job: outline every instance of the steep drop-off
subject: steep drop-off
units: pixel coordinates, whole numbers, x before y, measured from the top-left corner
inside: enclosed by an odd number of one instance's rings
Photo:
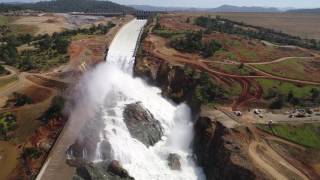
[[[250,130],[246,128],[229,129],[223,126],[221,123],[214,121],[207,117],[199,117],[201,107],[201,103],[196,99],[195,89],[197,78],[196,71],[191,70],[194,74],[190,77],[190,71],[187,71],[185,66],[180,64],[171,64],[156,57],[150,57],[146,51],[144,55],[136,59],[135,68],[135,75],[147,79],[148,82],[156,85],[162,89],[162,94],[176,102],[181,102],[186,101],[192,109],[195,124],[194,128],[195,132],[193,143],[194,154],[198,162],[204,169],[205,174],[208,180],[221,179],[265,179],[267,176],[257,169],[251,160],[248,154],[247,149],[251,136]]]

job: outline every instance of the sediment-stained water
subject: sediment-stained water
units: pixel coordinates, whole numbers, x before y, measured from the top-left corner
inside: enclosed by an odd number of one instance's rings
[[[196,166],[192,157],[192,150],[190,145],[193,137],[193,124],[191,120],[190,109],[186,104],[176,105],[161,96],[161,92],[158,88],[147,85],[142,79],[133,77],[134,54],[136,43],[146,22],[145,20],[133,20],[122,28],[115,37],[109,49],[108,55],[105,63],[100,65],[86,76],[84,80],[89,93],[85,102],[94,105],[90,108],[96,108],[102,110],[102,118],[105,126],[103,131],[100,132],[100,141],[107,140],[111,145],[113,159],[118,160],[129,173],[133,177],[138,180],[185,180],[204,179],[202,169]],[[123,112],[126,104],[141,102],[144,107],[148,109],[161,124],[164,134],[161,140],[153,146],[148,147],[138,140],[132,137],[123,119]],[[170,153],[174,153],[180,155],[181,170],[170,170],[167,159]],[[98,143],[96,153],[96,157],[95,161],[101,161],[101,147]]]

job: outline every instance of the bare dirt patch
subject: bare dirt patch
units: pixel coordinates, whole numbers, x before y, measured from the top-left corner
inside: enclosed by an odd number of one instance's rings
[[[69,28],[69,26],[66,20],[66,18],[60,15],[56,14],[44,14],[46,15],[38,16],[23,16],[19,17],[16,21],[12,22],[15,24],[22,25],[33,26],[37,27],[37,29],[35,33],[35,35],[42,34],[52,34],[55,32],[60,32],[64,30]]]
[[[216,53],[212,59],[215,60],[224,60],[226,59],[235,61],[246,62],[266,62],[274,60],[285,57],[311,57],[313,54],[301,50],[297,48],[273,47],[268,46],[260,41],[252,39],[249,40],[243,37],[233,35],[218,33],[213,33],[205,37],[206,41],[210,40],[215,40],[223,45],[223,50]]]
[[[52,92],[49,90],[42,88],[31,86],[30,86],[18,92],[25,95],[26,95],[32,99],[32,103],[38,103],[43,101],[52,96]]]
[[[72,42],[69,49],[70,58],[70,62],[69,64],[73,67],[77,68],[82,64],[84,63],[88,65],[95,64],[102,61],[104,58],[106,49],[106,45],[105,36],[101,35],[103,36],[97,36],[84,39],[75,41]]]
[[[52,79],[48,79],[44,77],[37,75],[28,75],[26,78],[31,81],[38,85],[46,87],[59,89],[62,90],[67,88],[67,84],[63,82],[54,80]]]
[[[1,166],[0,171],[0,179],[3,180],[7,179],[10,174],[14,169],[18,162],[17,158],[18,154],[18,150],[17,150],[16,146],[8,142],[4,141],[0,141],[0,162]]]
[[[165,15],[161,16],[160,20],[160,24],[165,28],[166,28],[174,30],[184,30],[182,31],[189,30],[195,30],[195,31],[199,30],[203,30],[203,28],[192,24],[193,23],[187,23],[188,16],[178,15],[168,14],[169,15]]]
[[[289,58],[283,61],[268,64],[254,65],[254,66],[264,71],[278,76],[292,78],[296,79],[307,80],[315,82],[319,82],[320,78],[320,71],[319,73],[320,62],[312,58],[304,59],[306,58],[300,59],[302,58]]]
[[[269,142],[273,149],[286,158],[288,161],[299,169],[305,172],[308,177],[312,179],[316,179],[320,178],[320,172],[317,168],[317,166],[320,162],[320,151],[318,150],[311,149],[305,148],[298,148],[279,141],[269,140]]]

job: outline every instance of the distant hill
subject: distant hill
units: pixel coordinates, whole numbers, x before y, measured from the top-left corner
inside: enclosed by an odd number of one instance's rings
[[[286,12],[293,13],[319,13],[320,15],[320,8],[316,8],[314,9],[300,9],[290,10]]]
[[[242,6],[240,7],[238,6],[224,5],[219,7],[210,9],[210,11],[217,12],[282,12],[279,9],[271,7],[272,8],[260,7],[250,7]]]
[[[161,7],[157,6],[141,5],[130,5],[130,7],[131,7],[138,10],[147,11],[181,11],[189,9],[189,8],[172,7]]]
[[[139,5],[131,5],[131,7],[132,7],[139,10],[150,11],[189,11],[208,12],[282,12],[282,11],[276,8],[255,7],[244,7],[246,6],[241,7],[237,6],[225,5],[215,8],[198,8],[178,7],[159,7],[155,6]]]
[[[53,12],[64,12],[62,13],[69,12],[106,12],[110,13],[115,12],[131,12],[135,10],[134,8],[121,5],[108,1],[85,0],[53,0],[51,1],[41,1],[36,3],[32,3],[10,4],[0,4],[0,11],[10,10],[29,9],[38,11]]]

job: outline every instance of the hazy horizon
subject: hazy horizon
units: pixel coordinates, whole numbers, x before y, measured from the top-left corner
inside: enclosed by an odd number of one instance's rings
[[[281,0],[283,1],[275,0],[264,1],[250,0],[196,0],[198,1],[190,0],[178,0],[174,1],[170,0],[110,0],[113,2],[126,5],[147,5],[151,6],[172,7],[183,7],[206,8],[213,8],[218,7],[222,5],[247,6],[269,7],[284,8],[315,8],[320,7],[320,0]],[[1,2],[36,2],[40,0],[1,0]]]

